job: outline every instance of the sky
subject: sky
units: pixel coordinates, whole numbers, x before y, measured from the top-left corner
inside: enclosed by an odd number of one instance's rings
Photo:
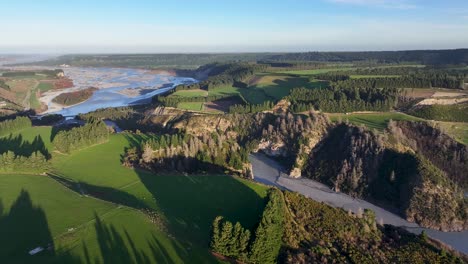
[[[253,52],[331,51],[387,50],[468,48],[468,0],[277,0],[101,0],[0,0],[0,53],[130,53]]]

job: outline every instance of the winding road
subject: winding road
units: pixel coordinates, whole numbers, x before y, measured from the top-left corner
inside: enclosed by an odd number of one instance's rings
[[[468,231],[458,232],[444,232],[432,229],[422,228],[416,223],[409,222],[397,215],[361,199],[357,199],[343,193],[337,193],[333,191],[327,186],[318,182],[309,179],[299,178],[291,178],[284,172],[285,170],[275,161],[262,154],[257,154],[250,155],[249,159],[252,164],[254,180],[261,183],[300,193],[316,201],[323,202],[331,206],[353,211],[355,213],[360,209],[370,209],[374,211],[378,222],[403,227],[412,233],[419,234],[424,230],[431,237],[447,244],[459,251],[468,254]]]

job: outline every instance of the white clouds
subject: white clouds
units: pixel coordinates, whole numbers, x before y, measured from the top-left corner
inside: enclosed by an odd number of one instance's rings
[[[389,8],[400,9],[412,9],[417,8],[417,6],[405,0],[327,0],[330,2],[341,4],[358,5],[362,6],[379,7]]]

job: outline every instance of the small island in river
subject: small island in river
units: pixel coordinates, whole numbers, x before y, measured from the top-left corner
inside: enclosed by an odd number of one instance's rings
[[[69,106],[77,104],[85,101],[89,99],[98,88],[93,87],[89,87],[89,88],[72,92],[64,93],[59,94],[57,97],[53,98],[52,102],[60,104],[65,106]]]

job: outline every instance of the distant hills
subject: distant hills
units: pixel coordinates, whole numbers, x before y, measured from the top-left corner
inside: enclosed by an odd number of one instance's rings
[[[208,53],[186,54],[114,54],[64,55],[56,58],[34,63],[42,65],[53,66],[65,64],[73,66],[130,67],[163,67],[172,68],[176,67],[189,68],[215,62],[231,62],[235,61],[268,63],[318,63],[331,62],[335,63],[358,62],[391,63],[402,63],[406,62],[423,64],[428,65],[468,65],[468,49],[454,49],[452,50],[419,50],[397,51],[371,51],[349,52],[310,52],[288,53]]]

